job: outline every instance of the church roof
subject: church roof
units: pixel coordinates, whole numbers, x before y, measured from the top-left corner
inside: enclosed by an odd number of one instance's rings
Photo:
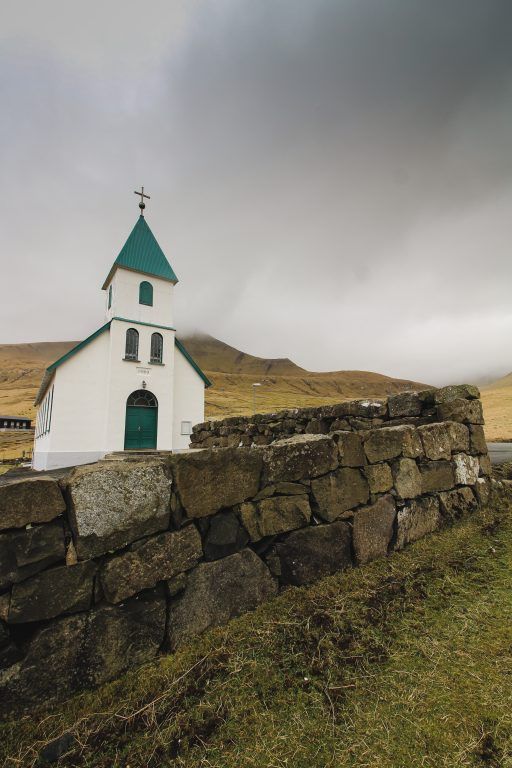
[[[122,267],[127,269],[163,279],[177,284],[178,279],[144,217],[140,215],[127,240],[112,267],[103,286],[103,290],[107,287],[117,267]]]

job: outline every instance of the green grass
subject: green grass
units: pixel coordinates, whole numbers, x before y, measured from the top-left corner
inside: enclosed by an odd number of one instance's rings
[[[512,518],[509,499],[502,498],[488,509],[385,560],[331,577],[307,589],[290,589],[267,605],[198,640],[187,649],[130,674],[119,681],[57,707],[0,726],[0,765],[35,766],[42,744],[68,731],[77,739],[59,765],[134,768],[168,766],[183,768],[307,768],[318,767],[383,768],[512,767]]]

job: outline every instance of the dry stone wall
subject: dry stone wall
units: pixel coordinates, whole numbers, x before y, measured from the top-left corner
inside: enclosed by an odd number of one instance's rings
[[[302,585],[345,568],[361,565],[399,549],[487,502],[490,470],[477,391],[469,387],[454,387],[428,394],[399,395],[382,404],[369,406],[372,416],[360,417],[361,403],[330,406],[329,432],[301,432],[303,416],[297,416],[293,434],[263,446],[214,448],[162,458],[106,461],[75,469],[60,481],[41,477],[3,482],[0,486],[0,712],[62,698],[87,687],[97,685],[181,645],[211,627],[219,625],[273,597],[283,585]],[[367,429],[355,430],[362,418]],[[412,423],[396,423],[403,419],[417,419]]]
[[[392,423],[397,425],[402,424],[420,425],[440,421],[470,422],[483,425],[482,412],[478,388],[468,385],[458,385],[437,390],[432,388],[419,391],[401,393],[385,399],[368,399],[356,400],[313,408],[290,409],[268,414],[257,414],[247,417],[235,417],[205,422],[194,426],[190,444],[195,448],[264,445],[294,434],[325,434],[340,430],[357,431],[372,429]]]

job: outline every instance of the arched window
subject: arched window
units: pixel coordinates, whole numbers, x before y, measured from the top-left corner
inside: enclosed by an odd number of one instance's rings
[[[139,291],[139,303],[144,305],[153,306],[153,288],[151,284],[146,281],[140,282]]]
[[[132,328],[129,328],[126,333],[125,359],[130,360],[138,360],[139,334],[137,330]]]
[[[151,337],[151,348],[150,363],[162,363],[163,351],[163,336],[159,333],[153,333]]]
[[[108,295],[108,309],[110,309],[112,304],[112,285],[109,286]]]
[[[146,407],[151,407],[155,408],[158,407],[158,403],[156,397],[150,392],[146,390],[137,390],[130,395],[127,400],[127,406]]]

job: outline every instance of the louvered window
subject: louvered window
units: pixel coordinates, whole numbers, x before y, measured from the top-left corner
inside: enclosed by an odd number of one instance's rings
[[[144,305],[153,306],[153,288],[151,284],[146,281],[140,282],[139,291],[139,303]]]
[[[138,360],[139,334],[136,329],[131,328],[126,331],[125,359],[130,360]]]
[[[163,353],[163,336],[159,333],[153,333],[151,337],[151,350],[150,363],[162,363]]]

